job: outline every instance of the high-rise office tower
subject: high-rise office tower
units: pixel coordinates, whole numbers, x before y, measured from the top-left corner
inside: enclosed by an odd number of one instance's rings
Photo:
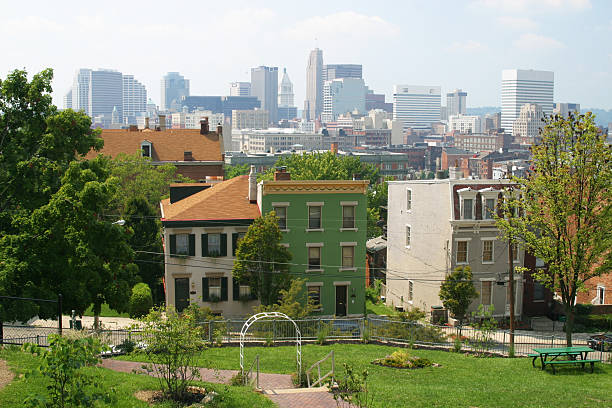
[[[289,78],[285,67],[283,71],[283,76],[279,87],[278,108],[278,119],[281,120],[285,119],[288,120],[293,119],[297,117],[297,107],[294,106],[294,98],[293,85]]]
[[[91,69],[80,69],[76,74],[73,81],[72,90],[72,108],[76,111],[82,110],[87,114],[91,116],[89,112],[89,97],[90,91]]]
[[[229,95],[232,96],[251,96],[251,83],[249,82],[232,82],[230,85],[230,91]]]
[[[544,71],[511,69],[512,70],[503,70],[502,75],[501,104],[501,125],[505,132],[513,134],[513,124],[519,115],[522,105],[529,103],[533,104],[537,104],[541,107],[544,114],[551,114],[553,107],[554,75],[553,71]]]
[[[128,124],[136,124],[136,116],[144,115],[147,110],[147,94],[145,86],[135,79],[133,75],[123,75],[123,123]]]
[[[305,115],[305,119],[310,120],[316,120],[321,114],[323,107],[323,61],[322,50],[316,48],[310,52],[307,66],[306,99],[304,109]]]
[[[553,114],[557,114],[563,116],[563,117],[567,117],[569,113],[573,113],[576,112],[580,113],[580,104],[572,103],[554,103],[553,106]]]
[[[430,128],[432,123],[440,121],[441,109],[441,86],[436,86],[395,85],[393,91],[393,118],[401,122],[404,131],[409,128],[416,129],[425,129]]]
[[[466,113],[466,102],[467,92],[463,91],[460,89],[455,89],[453,92],[447,93],[447,117]]]
[[[99,116],[110,116],[115,108],[119,118],[123,118],[123,77],[122,73],[114,70],[92,70],[89,85],[90,89],[89,98],[89,109],[88,113],[90,117],[95,118]]]
[[[276,123],[278,119],[278,67],[259,66],[251,69],[251,95],[257,97],[261,104],[261,108],[269,112],[269,119],[271,123]]]
[[[342,78],[362,78],[362,64],[328,64],[323,66],[323,81],[325,81]]]
[[[174,111],[181,110],[180,101],[181,97],[188,96],[190,95],[189,86],[189,80],[185,78],[177,72],[169,72],[161,79],[161,98],[160,109],[163,111],[167,110]]]
[[[63,100],[63,108],[66,109],[71,109],[72,107],[72,88],[64,95]]]
[[[365,100],[366,88],[363,79],[359,78],[340,78],[324,82],[324,103],[323,112],[321,116],[323,122],[328,123],[336,120],[339,115],[349,112],[357,111],[360,113],[365,113]]]

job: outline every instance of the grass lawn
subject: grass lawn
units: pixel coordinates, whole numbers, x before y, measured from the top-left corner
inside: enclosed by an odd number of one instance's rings
[[[105,303],[103,305],[102,303],[100,317],[123,317],[130,318],[129,313],[119,313],[114,310],[110,309],[109,305]],[[93,317],[94,315],[93,310],[93,306],[91,306],[84,312],[84,316],[89,316]]]
[[[402,370],[372,365],[371,361],[389,354],[398,348],[375,345],[360,345],[334,344],[325,346],[303,345],[303,366],[307,367],[334,349],[337,375],[344,373],[342,363],[352,363],[360,371],[366,368],[369,372],[369,386],[375,396],[377,408],[396,407],[599,407],[612,407],[612,365],[596,364],[594,373],[571,367],[560,368],[555,376],[548,370],[543,372],[538,368],[532,368],[531,359],[480,358],[442,351],[416,349],[410,352],[420,357],[424,357],[443,366],[411,370]],[[260,355],[260,370],[265,372],[289,373],[295,370],[295,346],[273,347],[245,347],[245,365],[250,366],[256,354]],[[205,350],[199,361],[199,365],[224,369],[239,369],[239,347],[224,347]],[[123,356],[124,359],[138,360],[143,356]]]
[[[366,300],[366,310],[367,314],[384,315],[392,316],[398,314],[393,308],[389,307],[382,302],[375,304],[370,300]]]
[[[102,368],[92,367],[88,369],[101,381],[104,386],[109,388],[114,387],[117,400],[113,407],[127,408],[136,407],[149,408],[148,404],[135,398],[133,394],[140,390],[159,390],[158,382],[155,378],[145,375],[121,373]],[[199,384],[209,389],[213,389],[222,395],[224,400],[220,401],[219,407],[233,408],[238,407],[250,408],[257,407],[273,407],[274,405],[271,401],[246,387],[227,387],[223,385],[203,383]],[[41,376],[26,379],[16,377],[10,384],[0,391],[0,407],[21,407],[24,399],[32,393],[41,394],[45,393],[46,380]],[[36,358],[31,355],[12,349],[1,349],[0,358],[8,361],[9,365],[18,375],[29,369],[34,368],[36,364]],[[172,404],[168,402],[153,405],[160,408],[171,408]],[[96,406],[108,406],[101,404]]]

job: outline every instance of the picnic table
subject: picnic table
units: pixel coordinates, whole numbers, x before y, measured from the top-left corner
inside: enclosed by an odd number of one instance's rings
[[[547,365],[550,365],[554,374],[556,365],[562,365],[581,364],[583,369],[584,369],[586,363],[589,363],[593,373],[594,363],[601,361],[597,359],[588,359],[588,353],[594,350],[585,346],[577,346],[575,347],[540,348],[533,348],[534,354],[529,354],[529,357],[533,357],[532,364],[535,368],[535,361],[539,358],[541,362],[541,369],[544,370]],[[559,357],[567,357],[563,359],[559,359]]]

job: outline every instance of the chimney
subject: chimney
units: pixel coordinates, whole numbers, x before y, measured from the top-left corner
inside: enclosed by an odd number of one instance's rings
[[[284,167],[281,167],[277,168],[274,174],[274,180],[276,181],[287,180],[291,180],[291,177],[289,171],[288,173],[286,167],[282,166]]]
[[[184,161],[193,161],[192,151],[184,151]]]
[[[136,125],[130,125],[129,127],[129,131],[132,132],[134,132],[138,131],[138,126]]]
[[[338,142],[332,142],[330,148],[331,152],[334,154],[338,154]]]
[[[219,123],[217,126],[217,133],[220,137],[222,135],[223,131],[223,126]]]
[[[145,117],[145,127],[143,128],[148,129],[149,129],[149,117]]]
[[[257,202],[257,177],[254,164],[253,166],[252,164],[250,168],[249,179],[249,184],[248,197],[250,202],[253,203]]]
[[[164,115],[159,115],[159,125],[160,131],[165,131],[166,129],[166,116]]]
[[[203,121],[202,119],[200,122],[201,127],[200,130],[200,134],[203,135],[207,135],[209,132],[209,124],[208,117],[205,117]]]

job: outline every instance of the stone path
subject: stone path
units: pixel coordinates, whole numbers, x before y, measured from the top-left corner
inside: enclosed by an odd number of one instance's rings
[[[259,373],[259,380],[260,388],[264,390],[263,393],[281,408],[335,408],[336,404],[332,396],[325,387],[313,389],[298,389],[294,388],[290,375],[281,374]],[[120,372],[146,374],[148,372],[142,368],[143,363],[110,359],[104,359],[101,364],[102,367]],[[201,380],[205,382],[227,384],[234,375],[239,372],[236,370],[216,370],[204,368],[199,368]]]

